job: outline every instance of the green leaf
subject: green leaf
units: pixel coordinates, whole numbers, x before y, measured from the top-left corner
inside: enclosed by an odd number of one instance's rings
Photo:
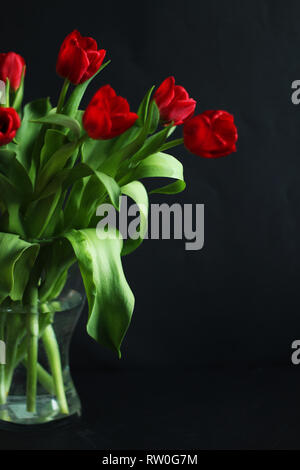
[[[123,246],[122,255],[128,254],[134,251],[142,242],[147,231],[148,219],[148,210],[149,204],[147,191],[142,183],[138,181],[134,181],[122,187],[121,188],[122,193],[130,197],[136,203],[139,208],[140,214],[140,219],[139,236],[136,240],[129,238],[125,241]]]
[[[111,233],[107,232],[100,234],[106,238],[102,239],[98,238],[95,229],[87,229],[83,230],[73,230],[64,236],[70,241],[77,258],[87,295],[89,307],[89,314],[87,328],[89,335],[101,344],[115,350],[121,357],[120,348],[121,344],[130,323],[134,305],[134,297],[124,275],[120,255],[122,248],[122,240],[116,236],[115,232]]]
[[[25,215],[24,222],[29,236],[34,239],[38,239],[41,238],[47,227],[52,217],[61,196],[61,189],[58,189],[55,193],[51,195],[40,200],[34,201],[29,205],[27,211]]]
[[[47,98],[45,99],[40,99],[32,102],[25,105],[24,110],[24,115],[22,121],[21,126],[17,133],[16,138],[18,143],[17,150],[17,157],[24,167],[29,171],[32,163],[32,155],[36,140],[37,140],[42,127],[42,125],[38,125],[30,121],[38,119],[44,116],[49,113],[51,109],[51,105],[49,99]]]
[[[119,199],[121,192],[119,185],[112,177],[102,172],[94,170],[94,175],[91,176],[86,184],[81,197],[80,206],[76,219],[76,226],[88,226],[90,219],[94,214],[98,205],[105,197],[107,193],[112,203],[117,210],[119,210]]]
[[[58,296],[65,284],[68,270],[76,260],[73,249],[72,248],[67,240],[61,239],[55,241],[49,245],[42,248],[43,252],[43,259],[47,260],[44,266],[44,278],[39,291],[39,297],[41,302],[45,302],[48,300],[52,300]]]
[[[66,104],[63,109],[63,114],[73,117],[75,116],[78,109],[83,96],[87,88],[90,83],[111,61],[110,60],[102,64],[102,65],[96,74],[91,77],[90,79],[83,83],[76,86],[74,90],[70,96]]]
[[[33,267],[39,251],[39,244],[33,244],[23,250],[22,254],[17,260],[15,264],[14,271],[14,282],[13,287],[11,291],[10,296],[13,301],[19,301],[22,299],[29,277],[31,271]]]
[[[83,192],[85,187],[87,183],[87,178],[83,178],[76,181],[73,186],[71,190],[64,209],[64,225],[66,229],[73,227],[77,228],[75,221],[76,217],[79,212]]]
[[[89,139],[83,143],[82,148],[82,161],[97,171],[101,165],[112,153],[112,148],[114,144],[114,139],[108,140],[97,140]]]
[[[21,193],[23,199],[27,196],[32,194],[33,190],[32,184],[27,172],[22,164],[17,160],[16,156],[16,152],[10,150],[6,150],[0,149],[0,172],[7,177],[7,178],[15,187],[17,192]]]
[[[148,138],[140,150],[134,154],[130,161],[130,164],[133,165],[151,155],[160,151],[160,149],[164,143],[169,134],[170,126],[163,129],[159,132]]]
[[[85,164],[79,163],[73,168],[65,168],[58,172],[55,176],[45,187],[42,192],[40,192],[36,200],[42,199],[51,195],[60,189],[65,190],[67,189],[79,180],[87,176],[90,176],[94,172]]]
[[[103,184],[114,207],[118,210],[119,210],[119,200],[121,193],[121,192],[120,188],[118,184],[113,178],[106,174],[99,171],[94,171],[95,176],[97,177],[99,181]]]
[[[24,199],[20,194],[17,188],[10,181],[7,177],[0,173],[0,191],[1,197],[4,203],[7,210],[8,220],[6,217],[2,217],[1,224],[1,229],[7,231],[18,234],[23,236],[25,235],[20,215],[20,208],[21,204]]]
[[[60,148],[64,145],[66,138],[65,134],[62,132],[58,130],[54,129],[48,129],[45,134],[44,143],[44,144],[41,150],[40,161],[40,167],[43,167],[48,161],[53,154]]]
[[[63,169],[66,163],[71,156],[74,152],[77,146],[77,142],[71,142],[66,144],[57,150],[49,159],[41,171],[37,178],[36,189],[37,193],[41,192],[46,185],[57,173]]]
[[[177,182],[168,185],[151,191],[153,193],[159,193],[172,194],[180,192],[185,189],[185,184],[183,174],[183,165],[174,157],[165,153],[159,152],[148,157],[141,161],[139,165],[134,169],[131,175],[131,180],[136,180],[149,177],[166,177],[178,180]]]
[[[137,124],[142,127],[143,127],[146,122],[148,114],[148,110],[151,97],[153,91],[155,87],[156,86],[152,86],[147,92],[140,105],[137,113],[139,117],[137,121]]]
[[[123,147],[116,150],[100,165],[99,169],[103,172],[110,175],[110,176],[114,177],[118,174],[118,170],[123,167],[121,165],[126,164],[125,160],[132,156],[143,146],[146,136],[145,132],[145,128],[143,128],[132,141]]]
[[[17,235],[5,233],[0,233],[0,262],[1,266],[0,287],[0,302],[1,304],[6,297],[11,296],[12,300],[21,300],[30,272],[39,251],[39,245],[26,242],[20,239]]]
[[[148,134],[153,134],[156,130],[159,124],[160,120],[160,113],[157,105],[155,101],[153,100],[152,99],[149,109],[149,111],[146,124],[148,129]]]
[[[121,149],[126,147],[136,140],[138,138],[140,138],[141,130],[135,123],[132,127],[131,127],[125,132],[119,136],[113,139],[112,140],[113,145],[112,146],[112,151],[113,153]]]
[[[141,142],[141,130],[138,126],[134,125],[124,133],[117,137],[107,140],[98,140],[88,139],[82,146],[82,161],[88,164],[93,169],[98,170],[103,167],[103,171],[111,176],[115,175],[121,161],[129,155],[129,156],[133,155],[144,142],[144,136]]]
[[[159,188],[150,191],[150,194],[158,193],[161,194],[176,194],[181,192],[185,189],[186,185],[185,181],[179,180],[172,183]]]
[[[67,227],[72,220],[75,224],[85,225],[93,214],[99,202],[107,193],[114,207],[119,211],[119,200],[121,193],[120,188],[115,179],[104,173],[93,169],[84,163],[80,163],[73,168],[69,169],[64,169],[56,174],[54,178],[48,183],[40,193],[36,201],[49,197],[58,192],[63,192],[74,185],[68,197],[64,212],[64,216]],[[88,179],[84,182],[81,180]],[[87,179],[90,176],[92,178]]]
[[[79,139],[81,132],[81,128],[79,122],[74,118],[61,114],[56,113],[52,113],[38,119],[32,120],[31,121],[31,122],[36,123],[49,124],[54,125],[58,125],[68,129],[72,131],[76,138]]]

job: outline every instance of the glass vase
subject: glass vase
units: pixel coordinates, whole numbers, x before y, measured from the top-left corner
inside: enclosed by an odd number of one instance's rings
[[[27,312],[19,303],[12,303],[6,307],[0,307],[0,418],[2,422],[27,425],[47,423],[75,415],[81,415],[81,405],[70,374],[69,361],[69,347],[72,335],[84,303],[84,297],[79,291],[71,289],[68,284],[58,299],[38,305],[38,313]]]

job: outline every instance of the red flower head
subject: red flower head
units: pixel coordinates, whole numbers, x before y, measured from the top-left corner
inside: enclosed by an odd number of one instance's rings
[[[174,125],[179,125],[193,115],[196,107],[196,101],[190,97],[186,90],[181,86],[175,85],[175,79],[171,76],[164,80],[154,94],[154,100],[155,100],[160,112],[161,119],[165,124],[174,121]]]
[[[130,111],[129,105],[126,99],[116,95],[116,93],[110,85],[105,85],[98,90],[87,107],[83,117],[83,126],[90,137],[94,139],[110,139],[121,134],[131,127],[137,119],[138,115]]]
[[[186,122],[184,126],[184,143],[187,149],[192,153],[205,158],[216,158],[224,156],[236,151],[236,142],[238,138],[237,130],[235,125],[233,116],[225,111],[219,110],[217,111],[206,111],[199,115],[193,117]]]
[[[21,124],[20,118],[14,108],[8,108],[0,107],[0,146],[5,145],[12,141],[15,136],[17,131]]]
[[[20,55],[13,52],[6,53],[0,53],[0,80],[6,82],[6,79],[9,79],[11,88],[15,91],[19,88],[21,81],[22,77],[22,73],[26,74],[25,73],[26,66],[25,61]]]
[[[106,54],[106,50],[102,49],[98,50],[97,42],[92,38],[88,37],[84,37],[76,30],[75,30],[67,36],[64,40],[59,51],[56,69],[58,75],[69,80],[69,81],[75,85],[82,83],[89,79],[98,71],[101,66]]]

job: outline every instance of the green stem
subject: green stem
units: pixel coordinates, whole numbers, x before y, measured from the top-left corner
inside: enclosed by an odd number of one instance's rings
[[[16,365],[18,347],[20,342],[25,335],[27,330],[24,330],[24,326],[22,321],[20,315],[16,314],[10,314],[7,323],[7,353],[6,358],[7,356],[6,375],[6,393],[9,394],[9,392],[14,372]]]
[[[68,79],[65,79],[62,89],[60,93],[59,99],[58,101],[56,113],[61,113],[65,100],[66,95],[69,87],[70,83]]]
[[[68,414],[69,412],[68,406],[65,393],[62,371],[60,355],[59,349],[54,331],[51,325],[48,325],[45,329],[42,338],[44,346],[48,359],[54,383],[55,390],[56,394],[60,407],[62,414]]]
[[[28,313],[27,316],[27,359],[27,401],[27,412],[35,412],[36,408],[36,401],[37,379],[37,372],[38,350],[39,325],[37,313]]]
[[[27,350],[27,342],[25,337],[22,342],[20,344],[17,353],[15,365],[16,366],[26,358]],[[51,323],[52,314],[48,314],[44,313],[43,314],[39,316],[40,323],[39,328],[39,337],[40,339],[46,327],[49,323]]]
[[[26,315],[27,343],[27,365],[28,363],[27,372],[27,412],[35,412],[36,408],[37,373],[38,350],[39,330],[38,298],[38,276],[36,272],[33,272],[30,280],[29,281],[24,294],[24,305],[30,311]]]
[[[56,394],[55,393],[55,389],[53,380],[50,374],[38,363],[37,366],[37,377],[39,382],[43,387],[46,391],[47,391],[52,395]],[[25,367],[27,368],[27,360],[25,357],[22,362]]]
[[[19,114],[22,103],[24,92],[24,85],[25,71],[25,67],[23,67],[21,82],[19,88],[14,95],[13,105],[12,105],[16,110]]]

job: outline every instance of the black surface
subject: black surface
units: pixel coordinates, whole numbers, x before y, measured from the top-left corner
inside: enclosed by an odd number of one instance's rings
[[[157,447],[184,448],[299,448],[297,424],[299,417],[300,369],[290,367],[291,342],[300,337],[299,280],[300,187],[299,180],[300,108],[291,104],[291,83],[300,76],[300,3],[296,0],[210,0],[172,0],[89,2],[66,2],[54,0],[50,3],[25,1],[12,11],[10,4],[1,5],[0,49],[19,51],[27,60],[26,100],[48,95],[55,101],[62,81],[55,75],[55,61],[60,44],[66,34],[76,27],[85,35],[94,36],[113,62],[90,87],[84,105],[98,86],[108,82],[136,108],[146,89],[171,74],[198,100],[197,113],[207,109],[226,109],[234,114],[239,131],[238,153],[217,161],[210,161],[192,156],[183,149],[175,152],[184,164],[187,189],[183,194],[170,197],[153,196],[153,202],[205,203],[205,248],[198,252],[185,252],[183,241],[148,241],[134,254],[123,260],[125,272],[136,297],[136,307],[132,324],[124,344],[122,361],[90,340],[85,333],[83,318],[77,329],[72,347],[72,366],[85,406],[83,426],[55,437],[19,438],[23,448],[73,448],[78,446],[101,448]],[[16,441],[9,436],[1,434],[0,447],[14,448]]]
[[[253,450],[257,449],[284,450],[300,449],[299,426],[300,412],[299,399],[300,376],[298,370],[290,368],[228,369],[205,369],[194,371],[183,371],[179,369],[166,372],[161,370],[109,372],[87,373],[76,374],[79,390],[85,406],[81,421],[55,429],[21,432],[0,431],[1,449],[36,450],[100,450],[141,449],[198,450],[235,449]]]

